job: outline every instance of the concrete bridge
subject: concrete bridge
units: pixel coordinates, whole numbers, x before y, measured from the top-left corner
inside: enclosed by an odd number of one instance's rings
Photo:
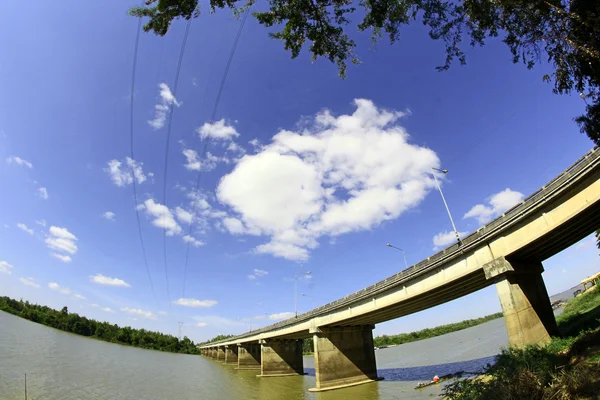
[[[377,377],[372,331],[375,324],[401,317],[447,302],[494,284],[498,292],[511,345],[544,344],[558,331],[542,275],[542,261],[572,245],[600,227],[600,150],[593,149],[553,180],[501,216],[462,239],[462,244],[455,244],[395,275],[357,292],[293,318],[225,340],[200,346],[202,354],[240,369],[257,369],[262,377],[303,374],[302,339],[313,337],[316,377],[316,391],[335,389],[375,381]]]

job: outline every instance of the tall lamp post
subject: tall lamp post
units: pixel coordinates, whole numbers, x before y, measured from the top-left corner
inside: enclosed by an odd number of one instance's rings
[[[387,243],[386,246],[392,248],[396,249],[402,252],[404,260],[405,266],[405,268],[408,268],[407,260],[406,259],[405,251],[404,250],[389,243]]]
[[[298,313],[297,304],[297,282],[299,275],[298,273],[295,273],[294,277],[294,281],[295,285],[294,290],[295,310],[295,315],[297,318]],[[300,275],[310,275],[311,273],[311,271],[307,271],[304,273]]]
[[[439,192],[441,196],[446,209],[453,228],[457,241],[459,245],[463,245],[459,235],[445,198],[441,189],[441,187],[438,181],[435,173],[432,173],[435,182]],[[437,171],[447,175],[448,171],[448,170],[444,169],[432,168],[433,171]]]

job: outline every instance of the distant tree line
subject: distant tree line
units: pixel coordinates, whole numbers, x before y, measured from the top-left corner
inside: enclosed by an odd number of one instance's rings
[[[4,311],[31,321],[68,332],[105,341],[147,349],[184,354],[199,354],[198,348],[189,338],[185,337],[181,340],[171,335],[140,329],[135,329],[128,326],[124,327],[94,320],[69,312],[66,306],[59,311],[48,307],[12,299],[8,297],[0,297],[0,310]]]
[[[430,338],[461,330],[485,323],[486,322],[503,317],[502,312],[501,312],[475,319],[471,319],[456,323],[448,324],[432,328],[427,328],[422,330],[409,333],[405,333],[396,335],[382,335],[374,338],[374,345],[377,347],[403,344]]]
[[[223,340],[234,337],[236,335],[217,335],[217,336],[207,341],[201,343],[198,345],[204,345],[215,342]]]

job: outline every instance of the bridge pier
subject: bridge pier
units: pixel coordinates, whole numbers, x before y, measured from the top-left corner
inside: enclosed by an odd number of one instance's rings
[[[270,339],[268,340],[261,340],[261,373],[260,377],[266,377],[298,375],[304,374],[303,366],[302,345],[302,340],[286,340]]]
[[[211,357],[212,359],[216,359],[217,357],[218,349],[216,348],[212,348],[211,351]]]
[[[238,363],[238,346],[236,345],[227,345],[229,346],[225,346],[225,359],[224,363],[228,365],[237,365]]]
[[[549,298],[542,276],[543,269],[541,261],[529,261],[525,262],[513,261],[509,262],[505,258],[501,257],[484,266],[484,270],[487,279],[495,279],[496,287],[502,307],[510,345],[517,347],[522,347],[528,345],[541,345],[549,342],[552,335],[558,335],[558,329]]]
[[[373,324],[364,326],[357,326],[322,328],[316,328],[309,330],[313,335],[316,378],[316,388],[309,389],[309,391],[324,391],[358,385],[378,380],[372,332],[374,328]]]
[[[261,370],[261,348],[259,344],[249,343],[238,344],[238,365],[237,369]]]
[[[221,346],[219,346],[217,350],[217,354],[216,359],[218,361],[225,361],[225,347]]]

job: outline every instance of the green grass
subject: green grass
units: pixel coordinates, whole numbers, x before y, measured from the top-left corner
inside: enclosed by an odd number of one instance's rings
[[[446,398],[453,400],[492,400],[515,399],[563,400],[572,399],[600,399],[600,289],[596,288],[587,292],[580,296],[569,301],[564,311],[556,320],[562,337],[554,337],[547,346],[531,346],[523,348],[509,348],[502,351],[495,365],[487,368],[482,377],[454,382],[444,389]]]

